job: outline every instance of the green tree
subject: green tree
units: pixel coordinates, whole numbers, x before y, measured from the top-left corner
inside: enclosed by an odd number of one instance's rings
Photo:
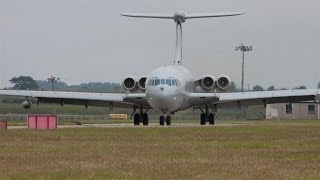
[[[231,82],[229,87],[228,90],[230,92],[235,92],[239,91],[237,88],[236,84],[233,82]]]
[[[264,89],[259,85],[255,85],[257,86],[253,86],[253,91],[264,91]]]
[[[39,87],[38,86],[36,82],[32,77],[28,76],[21,76],[17,77],[13,77],[11,80],[8,81],[12,84],[14,84],[13,89],[28,90],[38,90]]]
[[[274,91],[275,89],[274,85],[271,86],[266,89],[269,91]]]

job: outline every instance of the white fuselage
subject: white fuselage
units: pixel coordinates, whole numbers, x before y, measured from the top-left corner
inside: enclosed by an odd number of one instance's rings
[[[177,111],[184,110],[190,107],[188,100],[188,93],[192,92],[194,87],[194,81],[193,76],[189,69],[181,65],[177,64],[176,65],[164,66],[158,68],[154,70],[147,76],[146,87],[145,91],[148,103],[152,106],[152,108],[161,112],[166,115]]]

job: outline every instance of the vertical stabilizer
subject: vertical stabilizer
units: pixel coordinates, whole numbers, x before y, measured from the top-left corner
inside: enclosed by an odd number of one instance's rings
[[[176,23],[176,53],[175,51],[176,55],[175,60],[174,59],[174,64],[181,64],[182,62],[182,23],[179,19]]]
[[[245,14],[243,13],[208,13],[192,14],[188,14],[184,12],[176,12],[178,13],[170,14],[155,14],[135,13],[123,13],[120,15],[128,17],[145,18],[169,19],[173,19],[176,23],[176,56],[174,62],[174,64],[182,64],[182,23],[183,23],[188,19],[204,18],[221,17],[235,16]]]

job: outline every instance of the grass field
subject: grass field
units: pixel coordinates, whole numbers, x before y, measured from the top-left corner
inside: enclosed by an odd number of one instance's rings
[[[58,179],[62,178],[75,179],[85,178],[92,179],[320,179],[320,121],[288,121],[265,121],[241,122],[235,126],[222,126],[190,127],[148,127],[138,128],[134,127],[118,128],[96,128],[62,129],[47,131],[22,129],[14,130],[0,131],[0,179]]]

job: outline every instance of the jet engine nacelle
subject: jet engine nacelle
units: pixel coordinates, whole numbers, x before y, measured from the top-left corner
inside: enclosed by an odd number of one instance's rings
[[[145,77],[141,77],[138,82],[138,85],[140,89],[145,90],[145,85],[147,78]]]
[[[125,79],[124,80],[122,84],[125,90],[134,91],[139,89],[144,90],[145,90],[146,77],[142,77],[138,79],[139,78],[133,77],[128,77]]]
[[[132,77],[129,77],[125,78],[122,84],[124,88],[124,89],[129,90],[133,90],[136,86],[136,78]]]
[[[22,103],[23,108],[26,109],[30,109],[32,104],[33,103],[29,100],[24,100]]]
[[[230,76],[225,75],[221,75],[219,76],[218,77],[216,83],[218,88],[221,90],[227,90],[230,84],[231,80],[229,77]]]
[[[210,75],[205,75],[204,78],[201,79],[201,85],[204,89],[209,90],[213,89],[215,85],[216,80],[214,76]]]

